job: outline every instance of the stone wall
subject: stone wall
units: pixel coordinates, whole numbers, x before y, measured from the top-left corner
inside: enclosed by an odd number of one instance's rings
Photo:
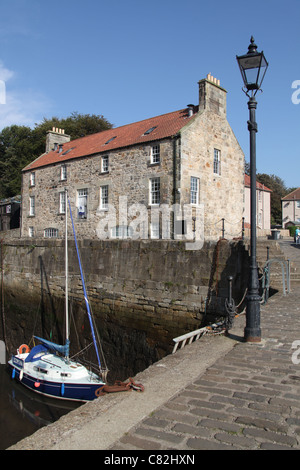
[[[228,275],[234,275],[234,295],[237,302],[241,299],[245,286],[245,274],[248,261],[248,255],[242,243],[223,240],[217,243],[206,243],[200,251],[185,251],[184,243],[173,241],[114,241],[82,240],[79,244],[86,285],[98,328],[111,357],[117,356],[126,363],[133,361],[139,364],[146,360],[152,362],[170,352],[173,346],[172,338],[195,329],[214,320],[224,312],[224,302],[227,295]],[[4,281],[6,320],[10,346],[29,340],[35,327],[41,335],[56,337],[56,341],[63,341],[64,303],[64,240],[31,239],[4,242]],[[70,301],[73,320],[80,335],[90,335],[86,315],[74,241],[69,241]]]
[[[200,102],[199,111],[194,120],[189,123],[181,134],[181,154],[182,204],[189,204],[190,192],[190,180],[192,176],[198,178],[200,186],[199,194],[204,213],[204,236],[206,240],[218,240],[222,233],[222,221],[224,217],[226,224],[226,238],[240,237],[242,233],[242,218],[244,214],[244,155],[226,118],[226,91],[221,87],[206,80],[202,80],[199,84]],[[214,149],[219,151],[220,158],[218,172],[214,171]]]
[[[151,145],[139,145],[124,149],[109,152],[109,171],[102,172],[101,165],[102,154],[77,159],[67,162],[63,162],[66,167],[67,176],[66,180],[61,180],[61,169],[62,165],[58,164],[40,168],[35,171],[35,186],[30,186],[30,172],[24,172],[23,177],[22,192],[22,236],[27,237],[29,233],[29,227],[34,227],[34,237],[43,237],[45,228],[53,228],[58,229],[58,238],[64,237],[65,216],[60,211],[60,193],[67,188],[71,203],[78,238],[97,238],[97,228],[99,223],[104,223],[110,211],[116,210],[116,224],[129,224],[140,214],[133,204],[141,204],[147,213],[149,206],[149,178],[160,177],[161,193],[161,204],[168,204],[172,201],[173,181],[172,175],[173,153],[173,140],[160,141],[160,155],[161,161],[159,165],[150,163]],[[78,196],[76,192],[81,189],[87,189],[87,219],[77,219]],[[108,186],[109,209],[105,210],[100,208],[100,191],[102,186]],[[29,196],[35,196],[35,215],[30,217],[29,202]],[[125,210],[121,209],[122,215],[120,219],[119,197],[125,197],[127,206]],[[142,231],[142,227],[138,227],[137,231]],[[138,238],[146,238],[141,234]],[[146,232],[148,238],[148,226]]]

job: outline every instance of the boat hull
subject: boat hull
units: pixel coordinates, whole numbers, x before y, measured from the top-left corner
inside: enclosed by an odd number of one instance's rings
[[[36,393],[49,397],[61,399],[65,400],[80,401],[84,402],[93,400],[100,396],[102,388],[105,384],[102,382],[95,383],[57,382],[35,377],[21,368],[16,367],[11,359],[8,363],[12,378],[19,382]]]

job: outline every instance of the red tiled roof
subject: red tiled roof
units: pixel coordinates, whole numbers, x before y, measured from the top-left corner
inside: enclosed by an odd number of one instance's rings
[[[64,144],[62,152],[57,151],[51,151],[42,155],[24,168],[23,171],[33,170],[37,168],[67,161],[72,159],[105,152],[138,144],[162,139],[176,135],[193,117],[189,117],[187,108],[181,110],[158,116],[116,128],[111,129],[77,139]],[[150,128],[154,128],[149,134],[145,134]]]
[[[284,197],[283,196],[282,200],[300,200],[300,187],[290,193]]]
[[[272,190],[263,184],[257,181],[256,182],[256,188],[262,190],[269,192],[272,192]],[[245,174],[245,185],[246,187],[250,187],[251,183],[251,179],[249,175]]]

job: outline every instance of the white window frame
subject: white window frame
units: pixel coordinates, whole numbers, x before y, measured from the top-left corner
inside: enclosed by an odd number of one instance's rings
[[[151,164],[159,164],[160,162],[160,144],[156,144],[151,147]]]
[[[35,196],[29,196],[29,215],[33,217],[34,215],[35,217]]]
[[[51,228],[46,228],[44,231],[44,238],[57,238],[58,236],[58,230],[57,228],[53,228],[49,227]]]
[[[87,219],[87,205],[88,189],[86,188],[82,188],[77,190],[77,215],[78,219]]]
[[[257,223],[259,227],[262,227],[262,214],[260,211],[257,216]]]
[[[151,239],[160,239],[160,223],[159,221],[155,221],[150,223],[150,235]]]
[[[67,167],[64,163],[61,167],[61,171],[60,176],[61,181],[63,181],[67,180]]]
[[[65,214],[66,212],[66,193],[65,191],[61,191],[60,193],[59,191],[59,213],[61,214]]]
[[[104,185],[100,187],[100,209],[103,210],[108,210],[108,205],[109,191],[109,187],[108,185]]]
[[[214,152],[213,171],[215,175],[221,175],[221,151],[215,148],[214,151]]]
[[[31,187],[35,186],[36,178],[35,172],[31,172],[30,175],[30,185]]]
[[[126,225],[122,225],[120,226],[116,226],[111,229],[111,238],[118,239],[127,239],[127,238],[131,239],[133,235],[133,231],[132,227]]]
[[[199,203],[199,196],[200,190],[199,192],[200,186],[200,179],[196,177],[192,176],[191,175],[190,186],[190,203],[193,204],[198,205]]]
[[[101,173],[105,173],[109,172],[109,156],[107,155],[105,155],[101,157]]]
[[[150,205],[159,205],[160,203],[160,178],[158,177],[153,177],[155,178],[150,178],[149,183],[149,197]]]
[[[296,200],[296,207],[299,208],[300,208],[300,200]]]
[[[34,227],[32,226],[30,226],[28,230],[28,234],[30,238],[34,237]]]

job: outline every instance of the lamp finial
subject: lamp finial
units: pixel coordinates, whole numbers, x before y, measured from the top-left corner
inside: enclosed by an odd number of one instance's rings
[[[251,36],[250,43],[250,45],[248,47],[248,54],[252,54],[257,52],[257,44],[256,46],[255,41],[253,36]]]

